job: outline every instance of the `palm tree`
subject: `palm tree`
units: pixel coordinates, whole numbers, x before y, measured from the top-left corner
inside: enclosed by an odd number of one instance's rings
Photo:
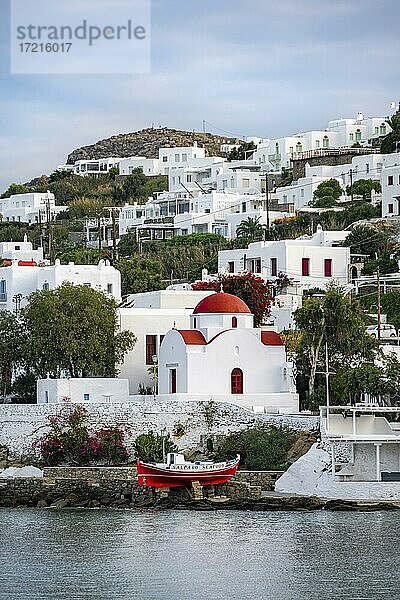
[[[245,220],[241,221],[239,225],[236,230],[236,235],[241,238],[245,238],[250,241],[258,241],[264,238],[264,234],[266,230],[266,226],[260,223],[261,217],[259,216],[254,218],[249,217]]]

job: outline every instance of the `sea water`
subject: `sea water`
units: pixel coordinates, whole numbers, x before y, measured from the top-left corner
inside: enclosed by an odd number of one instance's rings
[[[0,600],[68,600],[77,599],[103,600],[107,599],[126,600],[243,600],[247,599],[290,600],[400,600],[399,542],[400,512],[259,512],[219,511],[215,512],[61,509],[4,509],[0,511]]]

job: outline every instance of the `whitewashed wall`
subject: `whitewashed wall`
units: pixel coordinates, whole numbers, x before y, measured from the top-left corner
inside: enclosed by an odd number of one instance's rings
[[[125,428],[127,446],[131,447],[134,440],[140,433],[151,431],[160,433],[164,431],[170,434],[180,449],[196,447],[202,440],[214,435],[226,434],[244,429],[257,424],[266,424],[289,427],[298,431],[309,431],[319,428],[319,418],[307,415],[284,416],[276,415],[255,414],[248,410],[224,403],[183,401],[179,402],[144,400],[135,402],[106,404],[84,404],[90,415],[90,422],[93,427],[118,426]],[[32,454],[32,442],[47,430],[48,416],[66,414],[72,406],[56,404],[50,405],[0,405],[0,444],[5,445],[17,456]]]

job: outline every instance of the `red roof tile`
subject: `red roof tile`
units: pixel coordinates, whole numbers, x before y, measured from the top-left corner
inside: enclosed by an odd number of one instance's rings
[[[177,330],[181,335],[186,345],[206,345],[206,341],[203,335],[200,331],[194,330]]]
[[[273,346],[282,346],[284,345],[282,340],[279,335],[276,332],[272,331],[262,331],[261,334],[261,341],[264,345]]]
[[[200,301],[195,308],[193,314],[214,313],[244,313],[251,314],[251,311],[244,301],[234,295],[222,292],[218,292],[207,297]]]

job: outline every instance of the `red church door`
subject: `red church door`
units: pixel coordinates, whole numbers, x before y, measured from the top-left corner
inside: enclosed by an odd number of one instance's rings
[[[237,368],[236,368],[232,370],[231,375],[231,393],[234,394],[243,394],[243,373],[241,369]]]
[[[175,393],[176,393],[177,376],[176,369],[171,369],[170,372],[170,393],[174,394]]]

